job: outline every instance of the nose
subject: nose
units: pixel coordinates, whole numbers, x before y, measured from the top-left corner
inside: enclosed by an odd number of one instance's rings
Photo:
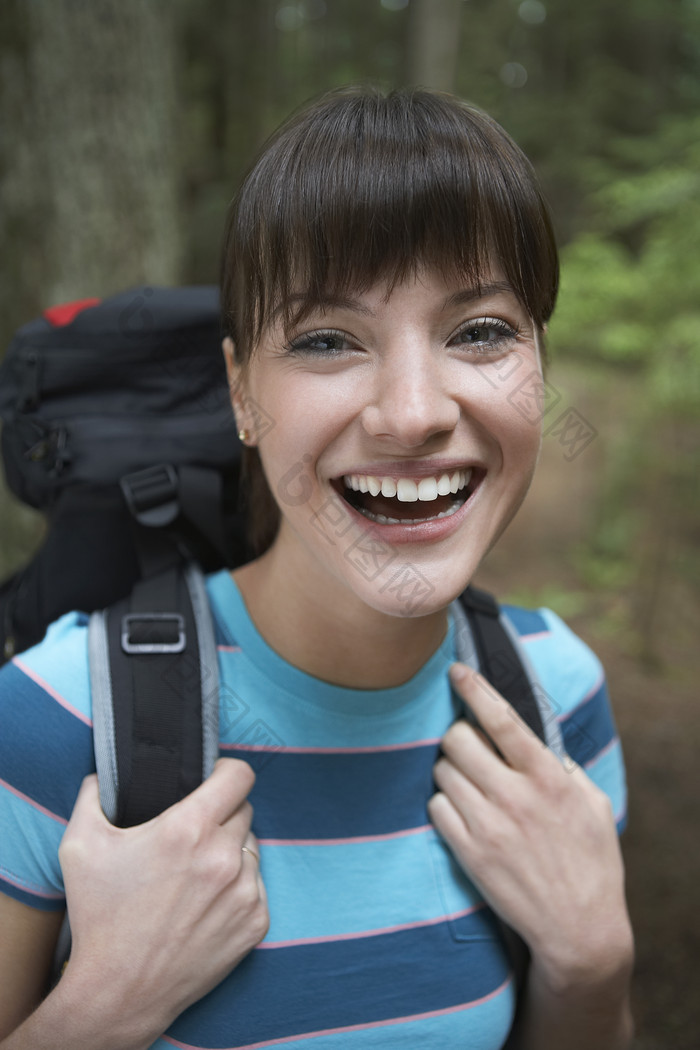
[[[457,426],[460,414],[459,402],[450,391],[447,374],[428,348],[405,348],[391,355],[377,368],[371,397],[363,412],[363,426],[372,438],[386,439],[407,448],[420,447],[437,435],[449,433]]]

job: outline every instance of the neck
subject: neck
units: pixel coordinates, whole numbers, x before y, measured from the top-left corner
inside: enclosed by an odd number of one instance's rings
[[[306,673],[333,684],[358,689],[384,689],[403,684],[419,671],[443,641],[447,627],[447,613],[443,609],[428,616],[412,618],[387,615],[371,608],[336,581],[323,587],[310,587],[308,579],[295,579],[294,568],[287,563],[281,566],[274,546],[265,555],[231,574],[240,590],[251,618],[265,641],[284,659]]]

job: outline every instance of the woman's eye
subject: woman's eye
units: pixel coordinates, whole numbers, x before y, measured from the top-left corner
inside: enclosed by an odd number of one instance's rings
[[[302,354],[331,355],[340,353],[350,348],[347,336],[343,332],[328,330],[305,333],[291,340],[288,345],[288,350],[293,353]]]
[[[517,333],[510,325],[499,319],[485,318],[470,322],[460,329],[450,340],[451,345],[456,345],[473,349],[481,353],[492,352],[503,352],[511,342],[515,340]]]

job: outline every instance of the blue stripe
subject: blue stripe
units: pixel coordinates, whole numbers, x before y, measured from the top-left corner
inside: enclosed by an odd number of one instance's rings
[[[622,828],[626,820],[627,790],[621,746],[618,740],[599,757],[594,759],[586,771],[591,779],[607,794],[610,799],[613,813],[617,819],[618,829]]]
[[[30,892],[25,891],[5,880],[0,872],[0,892],[16,900],[21,903],[42,911],[55,912],[65,910],[65,898],[53,899],[42,897]]]
[[[605,683],[603,683],[593,696],[560,722],[566,752],[581,766],[589,762],[617,735]]]
[[[234,1047],[314,1031],[339,1028],[439,1010],[478,1000],[498,988],[508,977],[509,963],[491,913],[484,910],[461,921],[461,940],[455,940],[446,924],[366,938],[287,948],[254,950],[220,986],[180,1016],[167,1034],[184,1042],[207,1047]]]
[[[539,633],[550,630],[549,626],[539,611],[526,609],[515,606],[504,604],[501,608],[515,628],[518,634],[522,636]]]
[[[3,730],[0,740],[0,777],[38,804],[66,820],[70,817],[82,779],[95,771],[91,728],[64,708],[17,668],[10,663],[0,671],[0,720]]]
[[[555,714],[559,718],[563,718],[575,708],[586,694],[602,681],[602,668],[599,660],[583,641],[574,634],[561,619],[549,610],[541,610],[545,630],[550,631],[548,635],[526,641],[527,653]]]
[[[90,720],[92,716],[87,655],[87,616],[81,613],[70,613],[51,624],[42,643],[20,654],[18,660],[29,668],[45,681],[61,696]]]
[[[499,994],[473,1007],[427,1017],[411,1014],[409,1020],[398,1019],[392,1022],[375,1026],[363,1025],[359,1028],[342,1029],[325,1036],[311,1033],[306,1037],[295,1038],[288,1045],[291,1050],[412,1050],[416,1048],[440,1048],[446,1050],[493,1050],[503,1046],[511,1026],[515,1009],[515,987],[511,981]],[[172,1050],[173,1044],[165,1039],[159,1039],[150,1050]]]
[[[439,743],[404,749],[365,753],[291,753],[284,750],[260,753],[227,749],[225,754],[248,761],[259,776],[249,798],[255,811],[255,831],[259,838],[306,839],[321,839],[389,834],[425,825],[428,820],[425,805],[434,790],[432,772],[439,750]]]
[[[483,900],[431,827],[427,832],[395,839],[327,846],[261,846],[261,869],[270,902],[270,928],[266,939],[268,943],[370,931],[442,919],[446,916],[483,905]],[[396,872],[410,872],[410,878],[398,879]]]
[[[31,896],[32,903],[44,908],[42,901],[45,896],[63,898],[64,890],[62,874],[58,858],[58,849],[65,830],[65,825],[38,810],[27,801],[4,789],[0,793],[0,842],[2,846],[2,856],[0,860],[0,877],[6,877],[6,881],[17,885]]]

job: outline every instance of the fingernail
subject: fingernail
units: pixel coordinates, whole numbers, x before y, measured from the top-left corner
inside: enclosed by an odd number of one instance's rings
[[[456,683],[459,683],[467,678],[471,669],[466,664],[459,662],[455,662],[450,666],[449,671],[450,678]]]

